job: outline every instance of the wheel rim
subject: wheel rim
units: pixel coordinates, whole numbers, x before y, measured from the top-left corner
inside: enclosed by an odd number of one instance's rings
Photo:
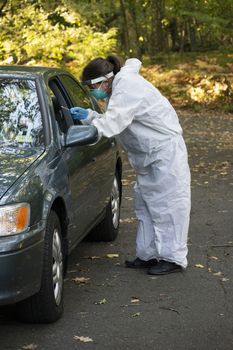
[[[58,229],[55,228],[53,235],[53,280],[54,296],[56,304],[57,305],[59,305],[61,300],[63,284],[63,259],[62,252],[60,235],[59,234]]]
[[[120,195],[118,183],[116,176],[114,179],[111,196],[111,200],[112,216],[112,220],[114,228],[117,229],[119,223],[120,207]]]

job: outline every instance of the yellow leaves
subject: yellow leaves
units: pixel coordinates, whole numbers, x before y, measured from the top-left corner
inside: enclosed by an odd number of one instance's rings
[[[117,258],[119,257],[119,254],[106,254],[106,257],[110,259]]]
[[[218,271],[214,272],[212,271],[211,267],[208,267],[207,271],[209,271],[207,272],[213,275],[211,276],[220,277],[221,277],[221,281],[224,282],[230,281],[229,280],[229,279],[225,277],[223,277],[223,273],[222,271]],[[210,256],[208,257],[211,261],[212,260],[217,262],[219,260],[218,257],[214,256]],[[204,269],[206,267],[203,265],[198,263],[198,264],[193,265],[195,266],[195,267],[200,269]]]
[[[204,162],[203,160],[199,160],[196,164],[192,166],[192,174],[193,174],[200,177],[208,176],[209,178],[209,179],[205,181],[201,184],[210,185],[210,180],[209,182],[210,176],[211,176],[215,179],[219,178],[222,179],[231,174],[231,169],[232,167],[230,162],[228,161],[221,161],[217,160],[213,161],[208,161]],[[230,135],[222,135],[222,137],[225,137],[225,143],[226,147],[229,143],[229,148],[233,143],[233,133]],[[206,135],[206,139],[212,140],[212,136],[210,135]],[[214,136],[219,138],[218,133]],[[196,181],[193,177],[193,183],[197,182]],[[205,137],[204,133],[202,136]],[[207,179],[203,178],[203,180]]]
[[[223,279],[222,277],[222,282],[226,282],[230,280],[229,279],[224,277]]]
[[[21,347],[22,350],[36,350],[38,346],[36,344],[30,343],[32,344],[28,344]]]
[[[75,340],[77,340],[84,343],[93,342],[93,339],[89,337],[79,336],[76,335],[72,338]]]
[[[203,269],[204,267],[204,265],[200,264],[195,264],[194,266],[198,268]]]
[[[119,254],[115,253],[107,253],[106,255],[100,256],[86,256],[82,258],[86,259],[95,260],[97,259],[106,258],[110,259],[119,258]]]
[[[125,199],[131,201],[133,201],[133,198],[131,197],[125,196]]]
[[[224,99],[224,95],[226,95],[225,97],[227,100],[228,91],[232,90],[231,85],[227,78],[223,76],[219,78],[217,75],[217,77],[211,76],[207,77],[203,77],[203,79],[200,75],[200,79],[199,82],[195,84],[193,81],[187,92],[190,98],[194,101],[200,103],[208,104],[213,103],[221,98]]]
[[[229,278],[223,277],[222,278],[223,274],[221,271],[217,271],[219,272],[212,273],[212,275],[218,277],[222,277],[221,280],[223,282],[228,282],[229,280]],[[212,270],[208,271],[211,272],[211,271]]]
[[[209,259],[216,260],[218,260],[218,257],[214,256],[210,256]]]
[[[134,217],[128,217],[130,218],[120,219],[120,223],[123,224],[127,223],[126,224],[137,222],[136,221],[138,220]]]
[[[190,61],[187,60],[175,65],[171,68],[169,70],[161,65],[156,65],[144,67],[141,70],[144,77],[157,87],[172,101],[177,105],[196,106],[198,104],[202,105],[215,106],[219,108],[223,107],[217,103],[225,103],[230,106],[232,104],[233,82],[232,76],[227,73],[232,72],[233,63],[230,63],[224,67],[220,66],[215,58],[201,55],[194,60]]]
[[[220,271],[212,274],[215,276],[222,276],[222,272]]]
[[[131,185],[135,183],[134,179],[133,181],[129,179],[122,179],[122,185],[125,186]]]
[[[104,297],[103,299],[97,302],[95,302],[95,305],[102,305],[107,303],[107,301]]]
[[[135,304],[133,303],[139,303],[140,301],[140,299],[136,297],[132,297],[131,302],[131,303]]]
[[[65,10],[58,4],[56,11],[57,13],[62,12],[61,16],[68,25],[64,26],[59,23],[55,23],[49,18],[54,15],[54,11],[48,6],[47,10],[41,8],[39,12],[34,4],[27,2],[22,6],[14,7],[14,16],[5,16],[1,18],[2,24],[1,42],[2,46],[1,64],[16,62],[17,64],[24,63],[36,65],[62,65],[66,64],[66,67],[79,76],[84,66],[89,60],[95,56],[104,56],[113,51],[116,46],[116,39],[117,33],[116,28],[110,28],[104,32],[94,30],[93,27],[87,24],[80,15],[78,9],[76,11],[71,7]]]
[[[71,280],[78,284],[87,284],[89,282],[90,278],[80,277],[76,277]]]

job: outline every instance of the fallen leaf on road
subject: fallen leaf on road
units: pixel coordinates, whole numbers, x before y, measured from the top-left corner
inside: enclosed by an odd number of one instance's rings
[[[201,264],[195,264],[195,267],[199,268],[203,268],[205,267]]]
[[[37,345],[32,343],[32,344],[25,345],[21,347],[21,349],[26,350],[35,350],[38,346]]]
[[[97,302],[95,302],[96,305],[100,305],[108,303],[107,302],[107,300],[105,298]]]
[[[119,256],[119,254],[106,254],[106,257],[111,259],[112,258],[118,258]]]
[[[140,299],[136,297],[132,297],[131,302],[132,303],[136,303],[140,302]]]
[[[218,271],[220,272],[213,273],[214,276],[221,276],[222,274],[222,272]]]
[[[120,219],[120,223],[122,224],[127,223],[132,223],[136,221],[136,218],[132,217],[130,218]]]
[[[209,258],[213,260],[218,260],[218,257],[214,256],[210,256]]]
[[[91,279],[90,278],[80,277],[76,277],[71,280],[74,281],[76,283],[80,284],[84,284],[89,283],[87,282]]]
[[[132,317],[136,317],[140,316],[140,312],[138,312],[134,314],[133,313]]]
[[[132,201],[134,199],[131,197],[123,197],[127,200]]]
[[[85,342],[83,343],[89,342],[93,342],[93,339],[89,337],[80,336],[76,336],[75,334],[74,339],[75,340],[79,340],[81,342]]]
[[[222,278],[223,283],[224,282],[229,281],[229,279],[227,278]]]
[[[102,257],[98,256],[86,256],[82,258],[87,259],[92,259],[90,260],[99,259]]]

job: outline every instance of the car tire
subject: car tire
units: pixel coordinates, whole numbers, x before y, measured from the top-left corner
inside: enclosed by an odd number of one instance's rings
[[[106,208],[105,218],[93,229],[90,235],[89,239],[96,241],[103,241],[108,242],[112,241],[116,239],[118,235],[120,218],[121,191],[122,190],[121,185],[121,181],[119,176],[116,171],[114,178],[110,198],[109,202]]]
[[[44,247],[43,266],[40,291],[36,294],[25,300],[17,304],[17,314],[19,319],[24,322],[43,323],[49,323],[54,322],[60,318],[63,312],[63,290],[64,256],[63,244],[62,243],[61,227],[59,219],[57,215],[54,211],[51,211],[47,223],[44,242]]]

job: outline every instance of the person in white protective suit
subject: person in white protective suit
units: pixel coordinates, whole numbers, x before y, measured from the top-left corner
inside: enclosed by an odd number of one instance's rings
[[[141,63],[138,59],[128,59],[121,69],[117,58],[110,55],[107,59],[99,58],[92,60],[84,69],[82,77],[83,83],[89,86],[91,94],[97,98],[103,98],[110,97],[105,114],[99,114],[93,110],[76,107],[70,109],[72,118],[82,120],[84,124],[93,124],[97,129],[100,136],[111,137],[116,136],[128,155],[129,162],[136,172],[136,184],[134,188],[135,211],[138,221],[136,244],[136,258],[131,261],[126,261],[126,267],[133,268],[148,268],[148,274],[158,275],[181,271],[187,267],[187,236],[189,224],[190,208],[190,173],[188,164],[186,147],[182,135],[182,129],[175,111],[167,99],[150,83],[139,74]]]

